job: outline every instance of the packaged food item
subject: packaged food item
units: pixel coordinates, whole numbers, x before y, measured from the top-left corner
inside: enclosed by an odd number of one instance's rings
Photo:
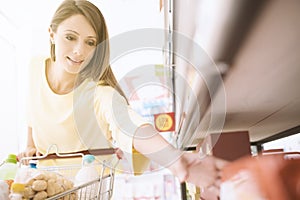
[[[23,167],[18,169],[13,185],[12,184],[10,199],[13,200],[17,200],[20,195],[23,199],[27,199],[42,200],[48,198],[73,188],[73,182],[69,180],[60,174],[55,172],[39,170],[39,169],[28,167]],[[76,193],[70,195],[67,197],[71,200],[77,199]]]
[[[18,168],[17,161],[17,156],[14,154],[9,154],[5,161],[3,163],[0,167],[0,180],[14,180]]]
[[[11,187],[11,192],[9,196],[9,199],[12,200],[22,200],[24,195],[25,189],[25,185],[20,183],[13,183]]]
[[[2,180],[0,180],[0,199],[3,200],[9,200],[9,186],[6,181]]]

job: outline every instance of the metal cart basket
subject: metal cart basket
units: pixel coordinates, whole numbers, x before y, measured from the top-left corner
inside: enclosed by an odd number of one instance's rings
[[[110,161],[103,161],[96,163],[99,168],[99,176],[93,180],[83,184],[75,186],[71,189],[67,190],[63,192],[50,197],[47,197],[46,200],[109,200],[112,196],[116,163],[114,164]],[[54,159],[62,159],[69,158],[82,157],[86,154],[91,154],[97,156],[102,155],[106,155],[115,154],[115,149],[99,149],[79,152],[68,154],[62,154],[58,152],[56,145],[53,145],[48,149],[46,154],[42,156],[30,157],[22,158],[21,163],[25,160],[31,160]],[[39,167],[39,170],[50,171],[55,172],[62,175],[66,178],[73,181],[77,173],[81,168],[83,164],[78,164],[76,165],[61,166]],[[50,154],[49,152],[51,148],[55,148],[55,153]]]

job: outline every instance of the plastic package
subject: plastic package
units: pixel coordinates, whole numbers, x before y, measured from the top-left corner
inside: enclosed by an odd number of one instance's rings
[[[0,199],[3,200],[9,200],[9,187],[7,183],[5,182],[7,181],[1,180],[0,181]]]
[[[14,180],[15,177],[18,169],[17,160],[17,156],[14,154],[9,154],[7,158],[1,166],[0,169],[0,180]]]
[[[34,167],[34,165],[29,167],[28,166],[24,166],[18,169],[14,182],[12,185],[10,199],[13,200],[18,200],[21,195],[21,199],[45,199],[66,191],[73,188],[73,182],[67,179],[62,175],[53,171],[45,171]],[[68,198],[69,200],[73,200],[77,199],[75,193],[69,195]]]
[[[14,182],[15,183],[27,184],[29,180],[30,180],[34,177],[36,177],[40,175],[42,173],[40,172],[36,169],[26,166],[23,166],[19,168],[17,172],[15,177]]]

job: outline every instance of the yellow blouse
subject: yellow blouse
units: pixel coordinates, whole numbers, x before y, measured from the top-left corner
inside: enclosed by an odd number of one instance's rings
[[[54,144],[57,145],[59,152],[65,153],[91,149],[117,147],[121,149],[135,173],[141,173],[148,164],[148,160],[144,156],[138,155],[133,156],[139,159],[132,159],[133,151],[132,147],[133,137],[138,127],[149,123],[133,110],[127,103],[125,99],[113,88],[109,86],[102,86],[90,80],[86,80],[73,91],[67,94],[61,95],[54,93],[49,86],[46,77],[46,59],[42,58],[40,59],[34,59],[30,67],[28,106],[28,125],[33,129],[33,137],[37,150],[42,153],[45,153],[49,147]]]

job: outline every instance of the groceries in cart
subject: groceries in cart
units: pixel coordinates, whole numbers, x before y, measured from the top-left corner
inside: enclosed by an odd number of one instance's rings
[[[7,200],[32,199],[34,200],[45,199],[66,191],[70,190],[74,187],[74,183],[63,175],[59,173],[50,171],[40,170],[36,168],[37,161],[33,160],[29,161],[29,166],[22,165],[22,163],[17,164],[17,156],[14,154],[9,154],[7,158],[3,161],[0,167],[0,200]],[[70,199],[77,199],[77,194],[74,192],[69,195]]]
[[[0,164],[0,199],[3,200],[8,200],[9,198],[9,196],[10,188],[13,182],[18,169],[17,162],[17,156],[14,154],[9,154],[5,160]]]
[[[14,179],[17,172],[18,167],[17,164],[17,156],[14,154],[9,154],[5,160],[0,164],[0,180],[2,180],[6,182],[10,188],[11,185]]]
[[[17,174],[11,187],[11,192],[10,196],[9,196],[11,200],[25,199],[42,200],[47,198],[58,194],[68,190],[72,189],[74,185],[73,182],[66,178],[62,175],[58,173],[49,171],[40,170],[28,167],[26,168],[19,168]],[[71,193],[69,200],[77,199],[76,193]]]
[[[105,160],[100,161],[96,160],[94,155],[88,154],[89,152],[84,152],[65,154],[59,154],[56,145],[52,145],[47,151],[45,155],[41,156],[29,157],[23,158],[18,162],[10,162],[14,159],[6,159],[2,164],[0,170],[1,179],[0,186],[0,200],[58,200],[62,199],[75,200],[88,200],[95,199],[106,200],[111,199],[113,188],[115,167],[109,161]],[[82,158],[82,164],[75,163],[74,165],[61,166],[38,166],[37,164],[39,160],[48,159],[62,159],[75,158]],[[101,149],[97,149],[91,152],[97,156],[115,154],[115,150]],[[53,153],[49,153],[52,148],[55,148]],[[15,158],[15,156],[9,155],[8,158]],[[12,171],[12,170],[14,166],[18,170]],[[29,165],[24,164],[29,162]]]

